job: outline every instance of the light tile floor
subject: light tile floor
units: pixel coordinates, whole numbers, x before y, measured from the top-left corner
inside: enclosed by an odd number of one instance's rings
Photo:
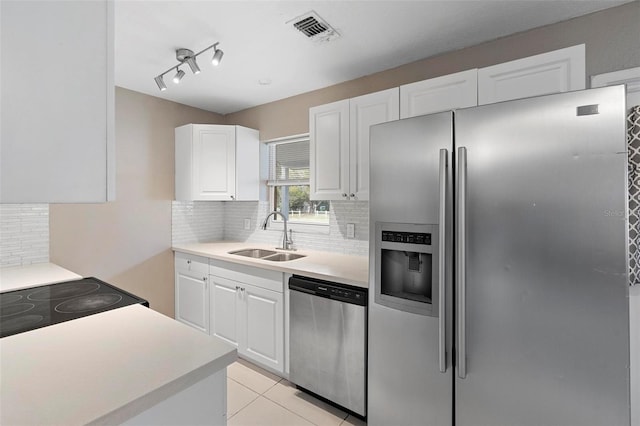
[[[227,416],[229,426],[341,426],[364,426],[367,424],[361,420],[296,389],[294,385],[284,379],[258,367],[244,360],[239,360],[227,368],[227,391],[228,395]]]

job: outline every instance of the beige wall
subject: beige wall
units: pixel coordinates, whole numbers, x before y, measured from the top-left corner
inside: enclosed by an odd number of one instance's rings
[[[174,197],[174,127],[193,122],[218,124],[223,122],[223,116],[120,88],[116,88],[115,118],[116,134],[116,201],[104,204],[50,205],[50,260],[83,276],[95,276],[149,300],[152,309],[173,317],[174,311],[173,256],[171,250],[171,202]]]
[[[578,44],[586,43],[586,68],[587,76],[633,67],[640,66],[640,1],[624,5],[571,20],[506,37],[468,48],[417,61],[403,66],[322,89],[227,115],[225,120],[229,124],[238,124],[259,129],[261,140],[308,132],[308,107],[323,104],[434,77],[474,68],[479,68]]]

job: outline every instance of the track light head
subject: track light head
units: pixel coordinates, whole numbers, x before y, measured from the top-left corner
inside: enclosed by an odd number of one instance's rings
[[[216,47],[214,55],[211,62],[212,62],[212,65],[215,66],[219,65],[220,62],[224,54],[224,53],[221,49],[217,49]]]
[[[162,75],[160,75],[154,78],[154,79],[160,91],[165,91],[167,88],[166,84],[164,83]]]
[[[180,83],[181,79],[184,77],[185,73],[183,70],[178,69],[178,70],[174,77],[173,78],[173,82],[176,84]]]
[[[201,70],[197,64],[195,57],[189,57],[185,60],[190,67],[193,74],[199,74]]]

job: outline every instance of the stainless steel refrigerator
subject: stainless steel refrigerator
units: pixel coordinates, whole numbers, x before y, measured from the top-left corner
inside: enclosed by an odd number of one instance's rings
[[[627,166],[624,88],[620,86],[531,98],[407,119],[372,126],[370,150],[370,264],[368,370],[368,423],[373,426],[402,425],[513,426],[630,425],[629,367],[629,316],[627,270]]]

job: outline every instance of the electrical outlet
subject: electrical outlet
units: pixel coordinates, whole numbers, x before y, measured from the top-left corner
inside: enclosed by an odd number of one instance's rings
[[[354,237],[355,239],[355,224],[353,223],[347,223],[347,238],[353,239]]]
[[[244,230],[250,230],[251,226],[251,220],[249,218],[245,218],[244,221]]]

